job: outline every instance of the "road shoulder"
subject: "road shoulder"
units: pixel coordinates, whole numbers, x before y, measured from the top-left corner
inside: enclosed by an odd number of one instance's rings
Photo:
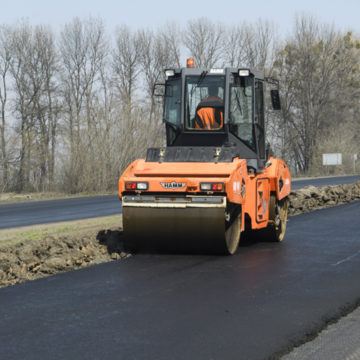
[[[282,357],[282,360],[306,360],[310,359],[325,360],[360,360],[360,306],[357,309],[335,323],[330,325],[325,329],[313,340],[293,349],[290,353]]]

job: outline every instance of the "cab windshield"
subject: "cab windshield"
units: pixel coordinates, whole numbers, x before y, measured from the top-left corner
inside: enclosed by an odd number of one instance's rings
[[[208,75],[205,73],[199,76],[187,76],[185,84],[185,118],[186,128],[192,130],[221,130],[224,125],[224,100],[225,76],[213,75]]]

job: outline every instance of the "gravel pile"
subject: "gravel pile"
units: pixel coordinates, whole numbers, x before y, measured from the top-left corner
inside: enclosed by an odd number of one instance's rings
[[[126,258],[132,256],[123,251],[122,229],[111,229],[90,233],[83,237],[75,236],[64,236],[56,238],[49,237],[39,241],[25,241],[16,245],[0,248],[0,287],[14,284],[46,276],[60,272],[76,269],[99,263]],[[294,215],[340,204],[360,199],[360,182],[353,184],[317,188],[312,186],[290,193],[289,215]]]

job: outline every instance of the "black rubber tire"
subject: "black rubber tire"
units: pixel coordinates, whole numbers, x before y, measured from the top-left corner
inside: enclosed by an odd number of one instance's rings
[[[226,249],[225,253],[228,255],[233,255],[237,250],[239,246],[241,234],[241,213],[236,216],[236,217],[231,224],[227,229],[225,233],[225,241]]]
[[[270,195],[269,212],[269,219],[271,222],[265,230],[264,228],[264,235],[267,241],[276,242],[281,242],[284,240],[286,231],[286,226],[288,215],[288,199],[286,198],[277,201],[275,193]]]

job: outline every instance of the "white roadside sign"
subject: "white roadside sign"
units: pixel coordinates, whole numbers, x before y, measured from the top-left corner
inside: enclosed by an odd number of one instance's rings
[[[326,153],[328,154],[323,154],[323,165],[342,165],[342,154],[340,153]]]

